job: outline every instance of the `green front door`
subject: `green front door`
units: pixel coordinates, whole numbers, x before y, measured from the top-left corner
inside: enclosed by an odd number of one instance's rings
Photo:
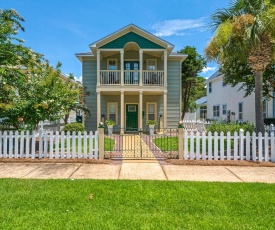
[[[138,131],[138,105],[136,104],[127,104],[126,107],[126,131]]]

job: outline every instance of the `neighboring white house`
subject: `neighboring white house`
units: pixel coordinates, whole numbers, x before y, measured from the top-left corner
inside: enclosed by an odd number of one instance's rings
[[[225,120],[236,121],[248,121],[255,122],[255,94],[253,93],[245,98],[245,90],[239,90],[242,84],[240,83],[233,87],[224,83],[224,75],[218,71],[206,80],[207,86],[207,98],[202,98],[196,101],[198,107],[197,112],[198,118],[205,119]],[[275,115],[274,105],[275,103],[274,99],[264,102],[264,117],[273,118]],[[205,118],[205,110],[207,110],[207,115]]]

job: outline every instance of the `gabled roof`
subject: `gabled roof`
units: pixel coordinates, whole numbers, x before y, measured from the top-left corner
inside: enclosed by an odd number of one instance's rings
[[[145,30],[131,23],[131,24],[128,25],[106,36],[94,42],[89,45],[92,50],[93,47],[97,47],[98,44],[104,44],[105,42],[107,43],[112,40],[120,36],[129,32],[133,31],[140,35],[144,35],[147,37],[149,37],[153,40],[161,44],[166,45],[167,49],[169,47],[173,48],[171,50],[174,48],[174,45],[164,40]]]
[[[216,78],[217,78],[222,75],[223,75],[220,71],[216,71],[214,74],[209,77],[206,81],[207,83],[210,82]]]

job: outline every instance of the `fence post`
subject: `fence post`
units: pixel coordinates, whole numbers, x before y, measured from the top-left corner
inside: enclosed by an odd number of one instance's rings
[[[99,147],[98,145],[99,151],[99,160],[103,160],[104,158],[104,128],[103,124],[100,123],[98,128],[98,132],[99,136],[98,135],[99,141]]]
[[[183,142],[183,127],[182,122],[179,122],[178,129],[178,151],[179,159],[182,160],[183,158],[184,140]]]

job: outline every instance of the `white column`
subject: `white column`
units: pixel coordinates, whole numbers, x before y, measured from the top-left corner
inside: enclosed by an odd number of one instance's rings
[[[100,86],[100,52],[98,49],[97,54],[97,86]]]
[[[142,112],[143,104],[143,91],[139,91],[139,130],[142,130],[143,126],[143,119],[142,114],[143,110]]]
[[[167,87],[167,50],[165,50],[164,53],[164,86]]]
[[[142,79],[143,65],[143,52],[141,49],[139,52],[139,70],[140,68],[139,75],[139,85],[142,86]]]
[[[120,64],[121,76],[121,86],[125,85],[124,84],[124,52],[122,49],[120,52],[120,60],[121,66]]]
[[[120,102],[121,106],[120,104],[121,110],[121,116],[120,114],[121,119],[120,124],[121,122],[121,134],[125,133],[124,132],[124,126],[125,122],[124,115],[124,91],[121,91],[121,104]]]
[[[163,114],[163,128],[167,128],[167,91],[164,91],[163,98],[163,111],[164,109]]]
[[[97,126],[101,121],[101,93],[100,92],[101,91],[97,92]]]

